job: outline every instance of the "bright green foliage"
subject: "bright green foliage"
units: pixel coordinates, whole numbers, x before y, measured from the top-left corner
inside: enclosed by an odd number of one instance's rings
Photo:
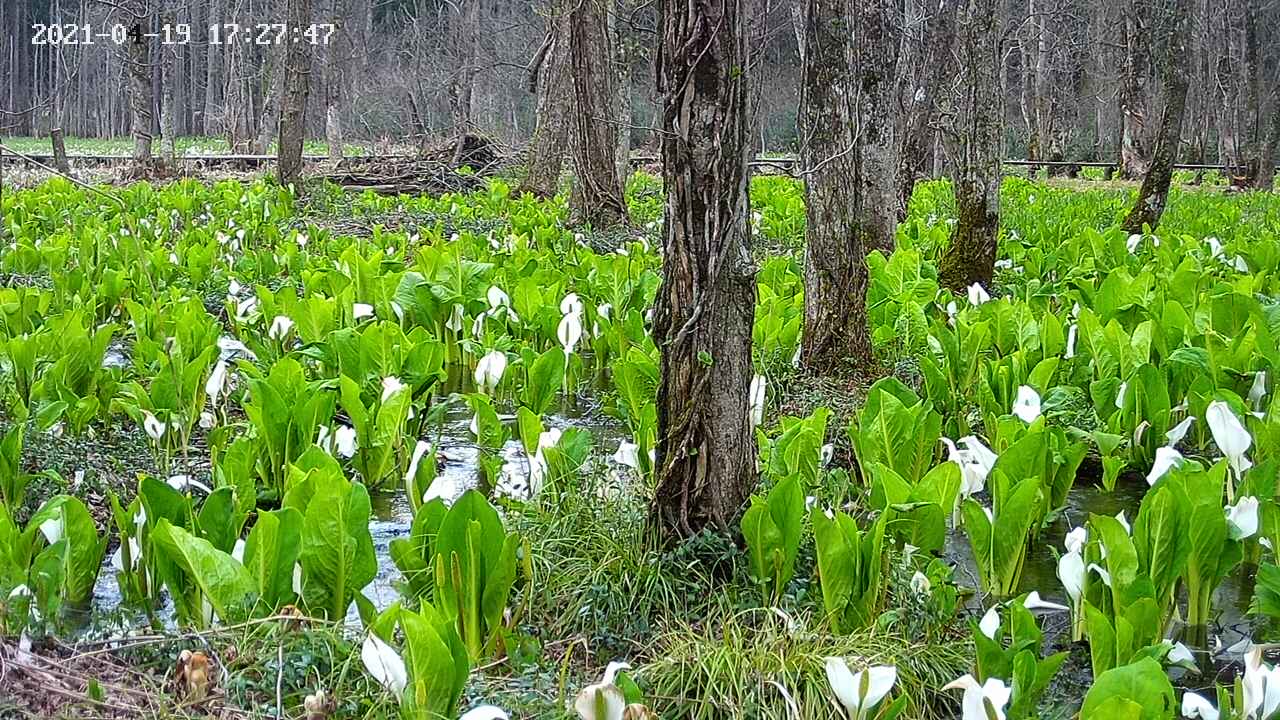
[[[867,399],[856,421],[848,430],[857,459],[865,474],[870,475],[872,463],[882,463],[908,482],[913,483],[923,477],[932,466],[940,448],[942,418],[928,401],[923,401],[900,381],[891,377],[877,381],[868,392]]]
[[[330,469],[314,471],[308,475],[314,486],[313,494],[305,505],[303,516],[300,561],[302,569],[302,598],[307,611],[332,620],[344,620],[351,604],[360,598],[360,591],[376,576],[377,566],[369,526],[371,507],[368,492],[362,485],[348,481],[341,474]]]
[[[748,547],[749,570],[752,580],[760,587],[765,605],[777,602],[792,576],[802,534],[805,509],[804,491],[798,478],[793,475],[782,479],[771,489],[766,497],[753,496],[749,507],[741,520],[741,528]]]
[[[1040,479],[1033,477],[1012,483],[998,471],[992,470],[992,492],[995,503],[994,510],[989,510],[975,499],[966,499],[962,504],[964,530],[968,536],[985,590],[998,598],[1010,598],[1017,591],[1026,557],[1028,539],[1042,516],[1043,494]]]
[[[882,515],[864,530],[860,530],[855,520],[841,511],[821,511],[815,508],[812,516],[820,582],[824,608],[835,632],[847,633],[873,624],[883,608],[886,589],[887,556],[884,541],[886,516]]]
[[[1010,720],[1036,717],[1041,697],[1067,657],[1067,652],[1060,652],[1045,658],[1040,657],[1043,635],[1035,618],[1022,602],[1016,600],[1004,608],[1000,624],[991,637],[987,636],[974,621],[970,623],[976,658],[976,678],[980,684],[991,678],[1001,679],[1009,684],[1013,691],[1006,713]]]
[[[1135,662],[1112,669],[1098,675],[1085,697],[1080,714],[1081,720],[1171,720],[1177,711],[1177,707],[1173,688],[1160,663],[1152,658],[1144,658]]]

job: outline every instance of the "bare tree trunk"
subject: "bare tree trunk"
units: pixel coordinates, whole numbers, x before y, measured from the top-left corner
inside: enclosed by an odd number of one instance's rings
[[[1128,0],[1124,14],[1124,30],[1125,58],[1119,98],[1120,102],[1122,129],[1119,169],[1122,179],[1135,179],[1147,173],[1150,152],[1146,142],[1148,131],[1146,127],[1149,111],[1148,84],[1150,60],[1150,28],[1142,8],[1147,0]]]
[[[339,42],[344,42],[343,21],[345,14],[345,0],[328,0],[328,19],[335,27],[334,35],[323,49],[325,72],[325,131],[329,160],[336,162],[343,158],[342,101],[342,91],[344,80]]]
[[[900,222],[906,218],[909,203],[917,182],[933,174],[933,151],[936,135],[934,124],[938,120],[937,99],[944,77],[949,71],[954,39],[955,0],[932,2],[925,0],[911,0],[904,5],[907,9],[903,25],[909,34],[903,41],[898,61],[898,75],[900,79],[897,127],[899,167],[896,174],[900,186],[896,204],[897,218]]]
[[[997,0],[960,0],[957,13],[957,44],[962,68],[961,95],[958,99],[955,122],[950,136],[957,218],[949,246],[940,260],[939,278],[943,287],[958,290],[975,283],[989,284],[994,271],[1000,218],[1000,198],[1003,122],[1003,108],[1001,86],[1001,3]]]
[[[219,102],[223,99],[224,79],[222,75],[224,52],[228,49],[223,45],[214,45],[210,43],[207,48],[206,59],[206,81],[202,120],[203,131],[206,136],[216,135],[221,129],[217,121],[222,115],[218,108]],[[209,25],[225,22],[226,0],[210,0],[208,19]]]
[[[257,133],[251,149],[254,154],[266,154],[269,149],[271,140],[278,135],[281,110],[280,97],[286,82],[286,73],[283,67],[288,61],[284,56],[289,50],[281,48],[268,47],[262,71],[266,78],[266,89],[258,117]]]
[[[133,160],[135,171],[141,172],[150,164],[152,152],[153,107],[154,103],[151,75],[150,39],[142,36],[139,41],[132,40],[128,43],[127,60],[129,75],[129,91],[131,122],[131,133],[134,139]],[[145,3],[136,2],[130,8],[140,33],[150,33]]]
[[[61,173],[65,175],[71,175],[71,169],[67,156],[65,147],[63,130],[60,128],[52,128],[50,134],[54,163],[54,167]]]
[[[160,90],[161,95],[160,130],[162,141],[162,152],[171,164],[175,161],[176,151],[175,124],[175,95],[178,79],[176,71],[177,53],[177,46],[160,46],[161,60],[160,66],[161,74]],[[172,28],[176,23],[176,18],[171,12],[163,16],[163,22]]]
[[[1269,136],[1264,144],[1260,159],[1260,167],[1262,171],[1259,178],[1258,189],[1269,190],[1277,186],[1275,181],[1277,154],[1277,149],[1280,145],[1280,97],[1278,97],[1271,112],[1271,126]]]
[[[536,124],[528,149],[525,176],[517,192],[528,192],[538,197],[552,197],[558,191],[568,133],[567,115],[573,98],[568,78],[568,16],[563,0],[553,0],[547,4],[547,37],[529,71],[529,88],[537,94]]]
[[[652,512],[654,522],[668,538],[691,537],[706,527],[728,532],[756,484],[754,439],[747,408],[752,375],[752,329],[755,299],[755,270],[750,253],[747,156],[748,140],[746,57],[742,0],[659,0],[657,79],[663,110],[661,142],[666,199],[662,282],[655,305],[655,338],[662,353],[658,403],[657,487]]]
[[[1189,55],[1187,47],[1191,23],[1190,0],[1166,0],[1170,35],[1161,62],[1161,72],[1166,90],[1166,100],[1150,168],[1144,178],[1135,204],[1121,226],[1129,232],[1141,232],[1144,226],[1156,228],[1165,209],[1175,162],[1178,156],[1183,118],[1189,84]]]
[[[449,97],[454,126],[457,136],[452,163],[456,165],[461,163],[467,135],[472,132],[472,109],[478,50],[479,36],[478,24],[481,0],[462,0],[461,18],[456,41],[460,46],[459,63],[449,87]]]
[[[629,36],[630,18],[635,0],[614,0],[614,8],[610,15],[610,37],[613,44],[617,116],[618,122],[616,163],[618,167],[617,171],[625,189],[626,180],[631,174],[630,161],[632,112],[633,108],[632,95],[632,51],[633,39]]]
[[[616,162],[618,136],[613,108],[616,102],[615,79],[611,66],[612,58],[607,27],[608,0],[580,0],[570,13],[568,20],[571,79],[574,91],[573,135],[571,145],[576,177],[576,187],[570,201],[570,208],[575,222],[603,228],[625,221],[628,216]]]
[[[805,320],[802,353],[804,364],[814,370],[829,371],[846,362],[867,366],[873,361],[865,308],[868,278],[865,257],[872,249],[893,249],[896,222],[897,185],[891,108],[896,44],[889,14],[894,3],[881,0],[806,0],[802,97],[799,114],[802,164],[806,178]]]
[[[284,64],[284,94],[279,123],[280,127],[278,148],[280,185],[292,185],[299,194],[302,190],[301,175],[303,146],[311,60],[310,43],[294,42],[287,47]],[[301,27],[310,22],[310,0],[288,0],[288,22],[293,27]]]

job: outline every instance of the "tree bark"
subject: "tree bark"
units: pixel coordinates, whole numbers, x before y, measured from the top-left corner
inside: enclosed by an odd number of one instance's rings
[[[225,128],[220,128],[218,120],[224,115],[219,110],[219,103],[223,98],[224,80],[222,74],[225,46],[209,44],[206,53],[206,80],[202,119],[203,132],[207,136],[213,136]],[[226,0],[210,0],[208,19],[209,25],[225,22]]]
[[[1144,226],[1155,229],[1158,225],[1166,204],[1175,163],[1178,155],[1184,111],[1189,84],[1189,55],[1187,48],[1191,22],[1190,0],[1165,0],[1170,34],[1161,62],[1161,72],[1167,96],[1150,168],[1144,178],[1136,202],[1121,226],[1130,233],[1141,232]]]
[[[950,135],[957,217],[949,246],[940,260],[939,278],[943,287],[960,290],[974,283],[989,285],[994,269],[1000,218],[1000,198],[1003,121],[1004,116],[1001,87],[1001,3],[997,0],[960,0],[957,12],[957,46],[961,62],[961,94],[956,105],[956,118]]]
[[[279,163],[279,180],[282,186],[294,185],[295,192],[301,193],[302,187],[301,179],[303,144],[305,131],[305,114],[308,96],[311,53],[310,44],[305,42],[297,42],[288,44],[284,65],[284,96],[280,114],[278,151]],[[310,0],[288,0],[288,23],[294,27],[302,27],[310,22]]]
[[[1148,94],[1150,57],[1150,24],[1143,9],[1147,0],[1128,0],[1124,14],[1124,35],[1125,57],[1119,97],[1122,131],[1119,168],[1121,177],[1125,179],[1135,179],[1147,174],[1150,151],[1147,141],[1147,119],[1150,111]]]
[[[899,192],[896,209],[899,222],[905,220],[910,200],[917,182],[933,175],[933,152],[936,134],[934,124],[937,119],[937,96],[949,71],[954,40],[955,0],[932,2],[925,0],[911,0],[907,5],[912,15],[903,26],[914,28],[913,37],[903,41],[898,76],[902,78],[897,129],[899,166],[897,173]]]
[[[328,21],[334,25],[335,33],[323,50],[326,88],[325,93],[325,131],[329,160],[336,162],[343,158],[342,101],[342,89],[344,80],[342,66],[342,55],[339,44],[344,38],[343,19],[345,15],[345,0],[328,0]]]
[[[162,151],[165,157],[170,163],[174,162],[176,154],[175,105],[178,76],[176,71],[177,57],[177,46],[160,46],[161,60],[160,66],[161,72],[160,90],[161,95],[160,130],[162,141]],[[163,22],[172,27],[176,24],[176,16],[170,13],[163,16]]]
[[[270,47],[266,48],[266,59],[263,64],[262,72],[266,77],[266,89],[258,116],[257,133],[251,149],[254,154],[266,154],[269,149],[271,140],[277,136],[280,130],[279,123],[282,108],[280,98],[287,81],[283,66],[289,61],[283,56],[289,53],[288,49]]]
[[[628,215],[616,162],[618,135],[616,124],[616,91],[607,23],[608,0],[579,0],[568,17],[571,78],[574,91],[573,135],[571,145],[576,177],[576,188],[569,201],[574,222],[604,228],[626,221]]]
[[[478,24],[481,0],[463,0],[456,40],[460,45],[458,64],[449,87],[450,108],[457,137],[452,161],[454,165],[461,164],[466,137],[472,130],[472,109],[475,79],[477,68],[479,36]]]
[[[892,251],[896,229],[897,172],[892,112],[896,42],[891,15],[895,3],[882,0],[806,0],[803,81],[800,111],[801,158],[806,180],[805,320],[801,358],[808,368],[829,372],[847,361],[867,367],[873,360],[864,302],[868,283],[865,256],[874,249]]]
[[[71,176],[71,168],[67,156],[65,147],[63,130],[60,128],[53,128],[50,133],[51,143],[53,152],[54,166],[61,174]]]
[[[153,107],[154,103],[151,73],[151,38],[141,37],[128,42],[127,59],[129,78],[129,93],[131,120],[131,134],[134,140],[134,146],[132,158],[135,170],[141,172],[150,164],[152,152]],[[150,32],[145,6],[139,2],[131,6],[133,13],[133,21],[141,34]]]
[[[663,105],[661,147],[666,198],[662,283],[656,300],[654,333],[662,354],[658,401],[657,489],[652,510],[653,520],[669,539],[691,537],[707,527],[729,532],[756,483],[754,439],[748,411],[748,396],[752,375],[752,332],[755,298],[755,270],[750,252],[747,156],[748,136],[746,58],[742,0],[659,0],[657,82]]]
[[[559,187],[568,133],[567,116],[573,97],[568,81],[568,19],[563,0],[553,0],[547,4],[547,38],[530,70],[529,83],[537,98],[535,127],[528,149],[525,176],[517,191],[521,193],[527,192],[539,197],[548,198],[555,195]]]

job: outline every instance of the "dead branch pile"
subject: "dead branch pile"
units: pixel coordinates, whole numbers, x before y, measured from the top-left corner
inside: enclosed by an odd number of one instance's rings
[[[349,158],[341,163],[336,169],[322,174],[323,178],[338,185],[356,190],[370,190],[383,195],[414,194],[439,194],[449,192],[465,192],[477,189],[484,184],[480,176],[459,174],[449,165],[432,160],[409,159]]]

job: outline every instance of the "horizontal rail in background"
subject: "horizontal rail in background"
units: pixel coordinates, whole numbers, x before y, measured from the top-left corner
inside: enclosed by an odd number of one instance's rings
[[[171,158],[177,162],[188,163],[193,162],[211,164],[258,164],[275,162],[279,157],[271,154],[202,154],[198,155],[178,155]],[[1119,163],[1104,161],[1047,161],[1020,159],[1008,159],[1003,161],[1003,165],[1016,166],[1070,167],[1085,168],[1117,168]],[[132,162],[132,156],[125,154],[68,154],[67,159],[72,162],[110,164]],[[798,158],[791,156],[777,157],[758,157],[748,162],[752,167],[767,167],[790,168],[797,164]],[[379,155],[349,155],[345,160],[363,162],[412,160],[419,157],[413,154],[383,154]],[[1177,163],[1173,168],[1181,170],[1226,170],[1235,167],[1221,164],[1199,164]],[[629,161],[634,165],[653,164],[661,161],[656,155],[633,155]],[[53,154],[26,153],[27,157],[42,163],[54,162]],[[5,153],[0,156],[4,163],[26,163],[23,158]],[[327,155],[303,155],[304,162],[323,162],[329,159]],[[168,159],[158,155],[156,159]]]

